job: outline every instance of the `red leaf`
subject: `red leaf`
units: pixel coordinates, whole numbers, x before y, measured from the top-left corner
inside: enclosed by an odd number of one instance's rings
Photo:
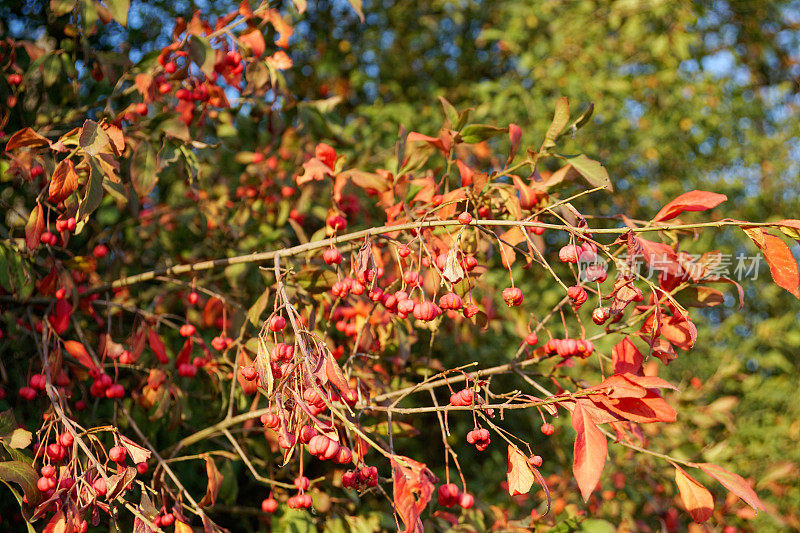
[[[699,463],[692,465],[699,468],[722,484],[730,491],[738,496],[756,511],[766,509],[756,494],[744,478],[717,465],[706,463]]]
[[[54,203],[60,203],[70,196],[78,187],[78,175],[75,169],[74,163],[69,159],[65,159],[58,164],[53,174],[49,187],[49,200]]]
[[[76,341],[68,340],[64,342],[64,347],[67,353],[88,369],[91,370],[96,369],[96,366],[84,345]]]
[[[192,337],[188,337],[185,341],[183,346],[180,351],[176,356],[175,365],[176,368],[183,364],[189,363],[193,345]]]
[[[666,244],[647,240],[636,236],[630,231],[628,240],[629,250],[629,257],[635,257],[642,256],[644,260],[653,272],[662,272],[670,276],[681,276],[683,273],[683,269],[673,248]]]
[[[641,374],[642,370],[643,357],[630,338],[626,336],[623,340],[618,343],[612,350],[612,362],[615,374]]]
[[[249,48],[256,57],[260,57],[264,53],[266,46],[263,34],[258,28],[253,27],[245,31],[239,35],[239,40]]]
[[[521,139],[522,132],[519,126],[513,123],[508,126],[509,139],[511,143],[510,154],[508,160],[508,165],[513,160],[517,152]]]
[[[5,150],[10,151],[20,147],[33,146],[49,146],[50,142],[44,137],[34,131],[31,128],[27,127],[13,134],[8,140]]]
[[[393,459],[391,462],[392,468],[394,507],[406,527],[405,531],[409,533],[424,531],[420,518],[420,514],[428,504],[434,491],[434,483],[439,481],[428,468],[423,464],[408,458],[397,456],[404,463],[401,464]]]
[[[656,392],[649,390],[643,398],[626,397],[614,399],[606,399],[601,396],[594,398],[601,402],[613,412],[619,416],[632,422],[641,423],[666,422],[675,422],[677,415],[676,411]]]
[[[474,172],[470,167],[460,160],[456,160],[456,164],[458,168],[461,180],[461,186],[466,187],[472,185]]]
[[[574,455],[573,472],[584,500],[587,501],[592,492],[598,483],[605,464],[607,451],[607,442],[605,437],[589,414],[585,411],[580,403],[577,403],[572,413],[572,425],[577,434],[574,446]]]
[[[32,210],[25,227],[26,243],[29,250],[33,250],[37,248],[40,243],[41,236],[44,231],[45,226],[45,222],[42,205],[38,203],[35,208]]]
[[[770,234],[759,228],[742,228],[745,232],[762,252],[766,259],[773,279],[777,285],[787,290],[796,297],[800,299],[800,291],[798,287],[800,283],[800,274],[797,263],[790,249],[781,239]]]
[[[327,176],[333,177],[334,175],[331,168],[325,163],[318,158],[314,157],[303,164],[304,173],[296,178],[296,184],[299,186],[311,181],[318,181],[322,180]]]
[[[410,132],[407,137],[407,142],[420,141],[426,142],[437,149],[444,154],[446,154],[448,150],[445,146],[443,140],[435,137],[431,137],[417,132]]]
[[[681,499],[684,505],[694,521],[698,523],[702,523],[710,518],[713,512],[714,504],[713,497],[709,491],[701,484],[691,477],[678,466],[673,464],[676,469],[675,480],[679,490]]]
[[[166,364],[170,361],[166,353],[165,345],[156,332],[156,331],[151,328],[148,328],[148,338],[149,344],[154,353],[161,364]]]
[[[676,217],[685,211],[702,211],[714,208],[721,203],[727,200],[726,195],[705,191],[695,190],[682,194],[663,207],[653,219],[653,222],[669,220]]]
[[[508,491],[511,496],[523,494],[527,494],[530,490],[535,480],[534,474],[526,456],[517,448],[509,444],[508,449],[508,458],[507,473]]]

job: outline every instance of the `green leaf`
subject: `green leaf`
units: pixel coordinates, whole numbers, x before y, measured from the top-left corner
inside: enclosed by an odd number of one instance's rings
[[[338,279],[336,273],[329,269],[313,268],[307,268],[300,271],[296,276],[296,280],[298,284],[310,293],[315,294],[321,293],[327,291]]]
[[[198,66],[203,73],[207,76],[211,76],[214,72],[215,56],[215,52],[208,41],[204,37],[193,34],[189,39],[189,54],[191,58]]]
[[[28,533],[36,533],[36,531],[30,523],[29,518],[30,513],[27,509],[26,505],[23,501],[22,496],[16,488],[9,483],[3,481],[3,482],[13,494],[18,504],[23,510],[22,514],[27,528]]]
[[[77,0],[50,0],[50,11],[55,17],[59,17],[67,14],[71,12],[76,6]]]
[[[247,315],[249,320],[254,326],[259,327],[261,326],[261,317],[269,301],[270,292],[267,288],[259,297],[256,301],[250,308]]]
[[[129,0],[104,0],[111,13],[113,19],[123,26],[127,26],[127,19],[129,7]]]
[[[43,84],[47,87],[51,87],[58,79],[60,75],[62,66],[59,56],[55,53],[51,53],[45,57],[42,67]]]
[[[444,111],[446,117],[450,122],[453,129],[456,129],[457,125],[459,121],[459,115],[456,109],[448,100],[441,96],[439,96],[439,99]]]
[[[546,133],[543,148],[547,148],[555,146],[555,141],[559,134],[568,123],[570,111],[568,97],[560,97],[557,102],[554,117]]]
[[[501,133],[507,132],[509,128],[500,128],[488,125],[478,124],[472,124],[465,127],[461,130],[460,135],[462,142],[471,144],[478,143]]]
[[[8,461],[4,462],[0,462],[0,480],[7,482],[13,482],[18,484],[22,489],[30,505],[33,506],[37,505],[41,498],[41,494],[36,485],[39,476],[30,464],[20,461]]]
[[[590,103],[588,108],[566,129],[558,135],[557,139],[574,131],[576,131],[582,127],[588,122],[591,117],[593,113],[594,108],[594,104]]]
[[[79,137],[79,145],[90,155],[95,156],[99,153],[109,144],[110,140],[108,136],[102,128],[97,123],[92,120],[86,120],[81,129]]]
[[[594,187],[603,187],[613,192],[613,188],[607,170],[598,161],[590,159],[583,154],[575,156],[563,156],[572,166],[578,172]]]
[[[137,146],[133,153],[130,170],[131,178],[134,188],[139,198],[145,198],[152,190],[157,182],[156,151],[150,142],[146,141],[142,141]]]
[[[76,217],[78,221],[84,221],[100,204],[103,197],[103,179],[104,175],[96,160],[92,157],[90,160],[90,176],[83,199],[81,200]]]

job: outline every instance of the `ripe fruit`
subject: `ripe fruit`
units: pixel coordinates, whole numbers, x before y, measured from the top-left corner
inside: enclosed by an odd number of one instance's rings
[[[178,372],[179,376],[192,378],[196,376],[197,372],[197,367],[191,364],[185,363],[181,363],[178,368]]]
[[[46,449],[46,453],[50,459],[54,462],[59,462],[64,458],[66,451],[64,447],[57,443],[53,443],[48,445]]]
[[[19,388],[19,396],[23,399],[27,401],[31,401],[36,397],[37,393],[35,389],[31,387],[26,387]]]
[[[65,433],[60,434],[58,438],[59,443],[65,447],[71,447],[74,441],[74,438],[72,434],[68,432],[63,432]]]
[[[254,380],[257,376],[257,370],[252,366],[245,366],[240,368],[240,372],[242,376],[245,380],[250,381]]]
[[[578,285],[569,287],[567,291],[567,295],[573,302],[573,303],[577,309],[584,303],[585,303],[588,297],[586,292],[584,288]]]
[[[540,429],[543,434],[547,436],[549,436],[553,434],[555,430],[554,426],[552,424],[548,423],[543,423]]]
[[[8,75],[7,80],[8,84],[13,86],[21,84],[22,80],[22,76],[21,75],[16,73],[11,73],[13,74]]]
[[[298,490],[303,491],[307,490],[309,488],[310,482],[308,478],[304,476],[300,476],[294,479],[294,485]]]
[[[469,305],[463,307],[463,313],[466,318],[471,318],[471,317],[476,315],[480,311],[477,305],[473,304],[469,304]]]
[[[141,475],[145,474],[148,470],[148,466],[146,462],[141,462],[136,465],[137,472]]]
[[[502,297],[505,302],[509,307],[518,306],[522,303],[523,299],[523,294],[521,289],[514,287],[510,287],[502,290]]]
[[[284,329],[286,325],[286,319],[279,315],[275,315],[270,318],[268,323],[268,327],[272,332],[276,332],[280,331]]]
[[[97,478],[92,485],[97,494],[102,496],[106,494],[107,490],[106,481],[102,478]]]
[[[528,463],[535,467],[539,468],[543,464],[543,460],[541,456],[536,455],[532,455],[532,456],[528,458]]]
[[[530,346],[537,344],[538,340],[538,338],[535,332],[531,332],[526,335],[526,336],[524,340],[525,343]]]
[[[108,249],[105,245],[101,244],[94,247],[92,254],[93,253],[94,258],[100,259],[104,257],[108,254]]]
[[[278,501],[271,497],[263,500],[261,504],[261,508],[263,512],[268,513],[273,513],[277,511],[278,507]]]
[[[45,465],[41,467],[40,472],[43,477],[54,477],[55,475],[55,468],[51,465]]]
[[[571,244],[565,246],[560,249],[558,254],[559,260],[565,263],[570,263],[575,264],[578,260],[580,249],[578,246]]]
[[[470,213],[465,211],[461,213],[458,217],[458,221],[460,224],[467,225],[471,223],[472,219],[473,219],[471,214]]]
[[[195,334],[196,330],[195,326],[194,326],[190,324],[185,324],[180,327],[179,332],[181,336],[186,337],[190,337]]]
[[[448,483],[440,486],[438,489],[438,503],[443,506],[448,508],[456,505],[459,501],[460,492],[457,486],[453,483]]]
[[[592,319],[595,324],[601,325],[607,321],[610,316],[610,309],[606,307],[598,307],[593,310],[592,315]]]
[[[408,257],[411,253],[411,251],[410,247],[404,244],[402,244],[397,247],[397,251],[398,255],[402,258]]]
[[[343,259],[341,254],[338,249],[332,247],[326,250],[323,254],[323,259],[327,265],[337,264],[341,263],[342,259]]]
[[[197,304],[199,300],[199,296],[196,292],[192,291],[187,297],[187,300],[190,305],[195,305]]]
[[[489,445],[491,441],[490,438],[490,434],[488,430],[484,428],[480,428],[472,430],[467,434],[466,439],[469,444],[475,445],[478,451],[484,451]]]
[[[474,497],[470,494],[465,492],[460,495],[458,505],[465,509],[469,509],[473,507],[474,503]]]
[[[327,226],[334,230],[340,230],[345,229],[347,225],[347,221],[344,217],[340,215],[332,214],[327,218],[326,223]]]
[[[64,288],[59,288],[55,293],[55,297],[60,300],[63,300],[66,296],[66,289]]]
[[[120,446],[114,446],[108,451],[109,458],[113,461],[117,463],[124,463],[127,455],[127,451],[124,447]]]
[[[141,102],[136,105],[136,113],[140,115],[141,116],[146,116],[148,113],[148,108],[146,104],[142,102]]]

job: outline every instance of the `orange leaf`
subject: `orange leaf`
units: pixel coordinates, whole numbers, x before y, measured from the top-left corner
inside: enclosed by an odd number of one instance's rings
[[[29,250],[33,250],[37,248],[40,242],[41,236],[44,231],[45,226],[45,222],[42,205],[37,203],[37,206],[32,210],[25,227],[26,243]]]
[[[464,187],[470,186],[473,182],[474,171],[470,167],[460,160],[456,160],[456,164],[458,168],[461,180],[461,186]]]
[[[742,228],[745,232],[762,252],[766,259],[773,279],[777,285],[787,290],[796,297],[800,299],[800,291],[798,287],[800,283],[800,274],[797,263],[790,249],[781,239],[770,234],[759,228]]]
[[[682,194],[663,207],[653,219],[654,222],[668,220],[676,217],[685,211],[702,211],[714,208],[721,203],[727,200],[726,195],[705,191],[695,190]]]
[[[744,478],[717,465],[706,463],[693,464],[722,484],[730,491],[738,496],[756,511],[766,509],[757,495]]]
[[[84,345],[76,341],[68,340],[64,342],[64,348],[69,354],[71,356],[88,369],[92,370],[96,368],[95,364]]]
[[[684,505],[694,521],[698,523],[704,522],[710,518],[713,512],[714,505],[713,496],[705,487],[690,476],[678,466],[673,464],[676,470],[675,476],[675,480],[679,490],[681,499]]]
[[[199,503],[200,507],[214,505],[223,480],[223,475],[218,471],[212,458],[207,454],[201,454],[202,458],[205,460],[206,466],[206,470],[208,481],[206,493]]]
[[[185,523],[177,519],[174,524],[174,529],[175,533],[194,533],[192,527]]]
[[[239,40],[249,48],[256,57],[260,57],[265,52],[266,44],[262,33],[258,28],[252,27],[239,35]]]
[[[60,203],[70,196],[78,187],[78,175],[75,169],[74,163],[69,159],[65,159],[58,164],[52,176],[49,188],[49,201],[56,203]]]
[[[10,151],[16,148],[30,146],[49,146],[50,142],[44,137],[34,131],[30,128],[26,127],[11,136],[8,141],[5,150]]]
[[[509,444],[508,449],[508,460],[507,473],[508,491],[511,496],[528,493],[533,485],[535,477],[525,455],[523,455],[519,449]]]
[[[266,59],[267,63],[277,70],[287,70],[293,66],[293,62],[291,58],[282,50],[278,50]]]
[[[398,514],[406,527],[405,532],[424,531],[420,518],[420,514],[426,507],[431,499],[434,489],[434,483],[439,481],[425,465],[406,457],[398,457],[404,464],[391,460],[394,504]]]
[[[573,472],[584,500],[587,500],[598,483],[605,464],[607,451],[607,440],[593,419],[584,409],[580,403],[577,403],[572,413],[572,425],[577,434],[574,446],[574,455]]]

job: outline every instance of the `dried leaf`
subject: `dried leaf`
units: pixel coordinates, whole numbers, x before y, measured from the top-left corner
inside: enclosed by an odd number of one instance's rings
[[[406,527],[405,531],[409,533],[424,531],[421,520],[420,515],[431,499],[434,489],[434,483],[439,481],[428,468],[423,464],[406,457],[397,456],[397,460],[391,459],[393,486],[393,496],[395,509]]]
[[[32,147],[49,146],[50,142],[44,137],[28,127],[26,127],[12,135],[7,142],[5,150],[10,151],[22,147]]]
[[[509,444],[508,447],[508,458],[507,473],[508,491],[511,496],[522,494],[527,494],[530,490],[535,480],[535,476],[529,463],[526,456],[517,448]]]
[[[202,454],[201,457],[205,460],[206,466],[206,471],[208,479],[207,489],[205,494],[199,503],[201,507],[214,505],[219,492],[223,478],[222,474],[218,470],[212,458],[207,454]]]

